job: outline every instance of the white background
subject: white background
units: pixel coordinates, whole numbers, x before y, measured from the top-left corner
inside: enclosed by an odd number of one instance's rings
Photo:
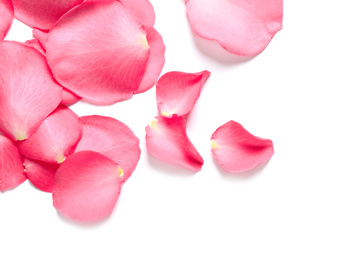
[[[142,152],[138,167],[124,187],[113,214],[106,220],[91,225],[74,223],[60,216],[52,205],[51,195],[37,190],[27,181],[15,189],[0,194],[0,259],[14,259],[165,259],[275,259],[279,260],[314,259],[361,259],[361,131],[360,114],[361,20],[359,0],[308,0],[298,1],[284,0],[284,29],[277,34],[264,52],[252,59],[245,59],[229,54],[215,44],[196,37],[189,26],[183,0],[152,0],[156,14],[156,29],[162,34],[166,47],[166,64],[162,73],[174,70],[196,72],[206,69],[213,72],[188,120],[188,134],[205,161],[202,171],[195,174],[159,161],[148,155],[145,148],[144,129],[156,114],[155,88],[128,101],[111,106],[98,107],[80,102],[71,108],[80,115],[98,114],[115,117],[128,125],[140,139]],[[253,134],[273,140],[276,153],[268,164],[247,174],[229,174],[222,171],[212,159],[209,142],[212,134],[218,127],[231,119],[239,122]],[[7,39],[23,41],[31,38],[31,29],[15,21]]]

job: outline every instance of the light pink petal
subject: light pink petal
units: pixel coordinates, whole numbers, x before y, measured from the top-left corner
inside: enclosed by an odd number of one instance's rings
[[[97,116],[89,116],[81,117],[80,120],[83,126],[83,135],[76,148],[76,152],[84,150],[91,150],[102,154],[113,160],[120,166],[124,173],[124,177],[123,181],[127,180],[136,168],[140,156],[139,139],[134,134],[131,129],[121,122],[115,119],[109,117]]]
[[[18,147],[23,155],[29,158],[50,163],[62,163],[69,155],[73,153],[82,135],[82,126],[77,115],[67,107],[63,106],[59,106],[51,115],[49,115],[34,134],[26,140],[19,143]]]
[[[186,0],[186,7],[190,24],[194,30],[200,37],[211,40],[215,40],[224,48],[229,52],[244,56],[252,56],[262,52],[277,32],[282,29],[283,9],[283,0]]]
[[[274,153],[273,144],[271,140],[265,139],[255,136],[250,133],[240,124],[234,121],[230,121],[217,129],[213,134],[211,138],[212,152],[214,157],[221,167],[225,170],[232,173],[243,172],[250,170],[263,163],[271,159]]]
[[[149,1],[150,0],[119,0],[124,4],[133,12],[136,17],[142,24],[150,26],[154,26],[155,20],[155,14],[153,6]]]
[[[172,116],[172,118],[156,117],[146,128],[146,144],[149,153],[161,160],[181,166],[194,171],[200,171],[204,161],[189,139],[186,132],[186,121],[181,117]]]
[[[26,176],[24,174],[24,169],[22,159],[22,157],[14,143],[6,137],[0,134],[0,191],[4,191],[8,189],[15,188],[26,180]]]
[[[136,93],[138,94],[146,91],[153,87],[156,83],[160,75],[163,68],[165,61],[165,56],[164,58],[165,51],[165,47],[161,35],[152,27],[144,26],[147,34],[147,40],[149,44],[150,48],[150,53],[149,58],[145,72],[141,83],[139,88]]]
[[[14,140],[24,140],[31,136],[45,119],[58,105],[62,98],[62,90],[52,77],[50,70],[43,55],[33,48],[14,42],[4,41],[0,43],[0,126],[0,131]]]
[[[165,74],[161,77],[157,83],[156,89],[156,93],[158,108],[159,112],[164,116],[169,117],[176,115],[180,116],[188,114],[192,109],[199,97],[203,86],[210,75],[210,71],[203,71],[198,73],[170,72]]]
[[[45,45],[48,35],[48,31],[41,30],[36,28],[33,29],[33,34],[34,38],[35,38],[39,41],[45,51]]]
[[[61,104],[68,106],[72,105],[82,99],[76,95],[68,90],[64,88],[63,89],[63,98],[61,102]]]
[[[12,23],[14,16],[14,12],[12,2],[11,0],[0,0],[0,40],[2,40],[6,35]]]
[[[24,45],[32,47],[39,51],[41,54],[45,55],[45,51],[40,43],[37,39],[33,39],[26,41],[24,44]]]
[[[15,17],[29,26],[47,30],[51,28],[59,19],[63,15],[72,8],[78,5],[85,0],[13,0],[13,2],[15,13]]]
[[[118,198],[121,188],[121,184],[123,177],[123,173],[120,167],[115,162],[101,154],[91,151],[81,151],[70,156],[59,168],[55,175],[53,191],[53,205],[58,211],[67,217],[77,221],[88,222],[99,220],[109,215],[112,211]]]
[[[53,190],[53,186],[55,174],[60,165],[58,164],[52,164],[46,163],[39,161],[34,161],[26,158],[24,161],[25,170],[25,174],[31,183],[37,188],[42,191],[51,193]]]
[[[131,98],[134,92],[139,88],[149,56],[150,49],[146,37],[146,33],[141,30],[141,25],[130,10],[120,2],[114,1],[94,2],[90,1],[83,4],[64,15],[54,27],[50,30],[46,44],[46,49],[48,61],[55,77],[60,84],[88,102],[96,104],[109,104]]]

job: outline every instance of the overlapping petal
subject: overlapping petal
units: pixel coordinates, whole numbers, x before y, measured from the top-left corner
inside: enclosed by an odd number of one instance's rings
[[[149,153],[161,160],[181,166],[194,171],[199,171],[203,164],[203,160],[198,152],[189,139],[186,132],[186,121],[181,117],[173,116],[172,118],[160,117],[156,117],[146,128],[146,144]]]
[[[14,12],[12,2],[11,0],[0,0],[0,40],[2,40],[4,38],[8,31],[12,23],[14,16]]]
[[[186,0],[186,7],[190,23],[195,32],[200,36],[206,39],[215,40],[224,48],[229,52],[244,56],[252,56],[257,54],[264,50],[275,34],[282,28],[283,10],[283,0]]]
[[[76,95],[68,90],[64,88],[63,89],[63,97],[61,103],[62,105],[69,106],[74,104],[80,100],[82,99]]]
[[[8,138],[0,134],[0,191],[4,191],[8,189],[15,188],[26,180],[26,176],[24,174],[24,169],[22,159],[22,157],[14,143]]]
[[[88,222],[99,220],[109,215],[113,209],[120,193],[123,177],[123,171],[114,161],[96,152],[90,151],[81,151],[70,156],[60,167],[56,173],[54,182],[53,193],[53,205],[58,211],[67,217],[77,221]]]
[[[62,163],[69,155],[73,153],[82,135],[82,126],[77,115],[68,108],[64,106],[60,106],[50,115],[49,115],[34,134],[26,140],[19,143],[18,145],[19,149],[23,155],[29,158],[50,163]]]
[[[250,170],[263,163],[271,159],[274,153],[273,144],[271,140],[258,137],[251,134],[240,124],[234,121],[230,121],[217,129],[213,134],[211,138],[212,152],[214,157],[221,167],[225,170],[232,173],[243,172]]]
[[[30,40],[29,40],[25,42],[24,41],[24,45],[32,47],[39,51],[41,54],[45,55],[45,51],[42,46],[40,42],[36,39],[32,39]]]
[[[83,126],[83,135],[76,148],[76,152],[87,150],[95,151],[106,156],[116,162],[120,166],[124,173],[123,181],[127,180],[136,168],[140,156],[139,139],[134,134],[130,128],[121,122],[113,118],[100,116],[87,116],[79,118]]]
[[[24,140],[31,136],[45,119],[58,105],[62,98],[62,90],[52,77],[50,70],[43,55],[33,48],[14,42],[9,42],[5,41],[0,43],[0,131],[14,140]]]
[[[41,30],[36,28],[34,28],[32,32],[33,32],[34,39],[35,37],[40,43],[44,49],[45,51],[45,45],[48,35],[48,31]]]
[[[150,0],[119,0],[123,3],[133,12],[136,17],[142,24],[150,26],[154,26],[155,20],[155,14],[153,6],[149,1]]]
[[[27,158],[25,158],[24,162],[25,170],[25,174],[26,176],[33,185],[37,188],[42,191],[51,193],[53,190],[53,186],[55,174],[60,165],[58,164],[52,164],[39,161],[34,161]]]
[[[170,72],[165,74],[161,77],[157,83],[156,89],[156,93],[158,108],[159,112],[164,116],[169,117],[176,115],[180,116],[188,114],[192,109],[199,97],[203,86],[210,75],[210,71],[203,71],[198,73]]]

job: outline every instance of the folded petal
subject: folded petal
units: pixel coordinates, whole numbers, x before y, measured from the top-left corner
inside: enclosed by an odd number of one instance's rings
[[[22,157],[14,143],[8,138],[0,134],[0,191],[4,191],[8,189],[15,188],[26,180],[26,176],[24,174],[24,169],[22,159]]]
[[[37,188],[42,191],[51,193],[53,190],[53,186],[55,174],[60,165],[58,164],[51,164],[39,161],[36,161],[25,158],[24,162],[25,170],[25,174],[26,176],[33,185]]]
[[[80,100],[82,99],[70,91],[64,88],[63,89],[63,97],[61,103],[63,105],[69,106],[74,104]]]
[[[14,16],[14,12],[12,2],[11,0],[0,0],[0,40],[4,39],[12,23]]]
[[[25,42],[24,41],[24,45],[32,47],[39,51],[41,54],[45,55],[45,51],[40,43],[37,39],[33,39],[29,40]]]
[[[130,10],[120,2],[114,1],[95,2],[89,1],[73,9],[63,16],[49,32],[46,44],[46,53],[49,65],[52,69],[54,76],[60,84],[85,100],[95,104],[109,104],[131,98],[134,92],[139,88],[149,56],[149,47],[146,37],[146,33],[140,29],[141,25]]]
[[[53,190],[53,205],[60,213],[69,218],[77,221],[88,222],[99,220],[109,215],[113,209],[118,198],[121,188],[121,184],[123,177],[123,171],[115,162],[103,155],[92,151],[81,151],[70,156],[59,168],[55,175]]]
[[[51,115],[49,115],[34,134],[26,140],[19,143],[18,147],[23,155],[29,158],[50,163],[62,163],[69,155],[73,153],[82,135],[82,126],[77,115],[67,107],[63,106],[59,106]]]
[[[139,139],[134,134],[130,128],[121,122],[113,118],[93,115],[95,116],[89,116],[81,117],[80,120],[83,126],[83,134],[81,139],[76,148],[76,152],[87,150],[95,151],[113,160],[120,166],[124,173],[123,181],[125,182],[130,176],[136,168],[140,156]]]
[[[39,41],[45,51],[45,45],[48,35],[48,31],[41,30],[36,28],[33,29],[33,34],[34,38],[35,38]]]
[[[190,24],[194,30],[200,37],[211,40],[215,40],[224,48],[229,52],[244,56],[252,56],[257,54],[264,50],[275,34],[282,28],[283,10],[283,0],[186,0],[186,7]]]
[[[43,55],[33,48],[14,42],[2,41],[0,45],[0,131],[14,140],[24,140],[31,136],[45,119],[58,105],[62,98],[62,90],[52,77],[50,70]]]
[[[224,170],[234,173],[248,171],[265,162],[271,159],[274,153],[273,144],[271,140],[265,139],[255,136],[250,133],[240,124],[234,121],[230,121],[217,129],[213,134],[211,138],[212,152],[215,159]]]
[[[157,99],[158,109],[162,116],[171,117],[174,115],[182,116],[188,114],[192,109],[199,97],[203,86],[210,75],[210,71],[203,71],[198,73],[170,72],[165,74],[161,77],[157,83],[156,90],[156,95]]]
[[[146,128],[146,144],[149,153],[161,160],[181,166],[194,171],[200,171],[204,161],[189,139],[186,132],[186,121],[181,117],[172,116],[172,118],[156,117]]]

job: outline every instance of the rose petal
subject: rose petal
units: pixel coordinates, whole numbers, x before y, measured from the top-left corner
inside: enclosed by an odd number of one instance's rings
[[[0,43],[0,125],[0,131],[14,140],[24,140],[34,133],[45,119],[58,105],[62,98],[62,90],[54,80],[45,59],[43,55],[33,48],[14,42],[9,42],[5,41]]]
[[[33,32],[33,34],[34,38],[35,38],[39,41],[45,51],[45,45],[48,35],[48,31],[44,31],[36,28],[34,28],[32,32]]]
[[[37,188],[42,191],[51,193],[53,190],[53,186],[55,174],[60,165],[58,164],[51,164],[39,161],[35,161],[25,158],[24,162],[25,170],[25,174],[31,183]]]
[[[0,0],[0,40],[4,39],[12,23],[14,16],[14,12],[12,2],[11,0]]]
[[[181,117],[172,116],[172,118],[156,117],[146,129],[146,144],[149,153],[161,160],[181,166],[194,171],[200,171],[204,161],[189,139],[186,132],[186,125],[185,120]]]
[[[148,0],[119,0],[123,3],[134,13],[136,17],[142,24],[150,26],[154,26],[155,20],[155,14],[153,6]]]
[[[55,175],[53,191],[53,205],[58,211],[67,217],[78,221],[89,222],[101,219],[109,215],[113,209],[118,198],[121,188],[121,184],[123,177],[123,171],[114,161],[98,153],[91,151],[81,151],[70,156],[59,168]]]
[[[211,40],[215,40],[224,48],[229,52],[244,56],[252,56],[262,52],[277,32],[282,29],[283,5],[283,0],[186,0],[186,7],[190,24],[194,30],[200,37]]]
[[[37,39],[33,39],[26,41],[24,44],[24,45],[32,47],[39,51],[42,55],[45,55],[45,51],[40,43]]]
[[[250,133],[240,124],[234,121],[230,121],[217,129],[213,134],[211,138],[212,152],[215,159],[224,170],[234,173],[248,171],[265,162],[271,159],[274,153],[273,144],[271,140],[265,139],[255,136]]]
[[[19,143],[18,147],[23,155],[29,158],[50,163],[62,163],[69,155],[73,153],[82,135],[82,125],[80,124],[78,116],[68,108],[64,106],[60,106],[50,115],[49,115],[34,134],[26,140]]]
[[[210,71],[203,71],[198,73],[170,72],[165,74],[161,77],[157,83],[156,89],[156,93],[158,108],[159,112],[164,116],[169,117],[176,115],[180,116],[188,114],[192,109],[199,97],[203,86],[210,75]]]
[[[79,118],[83,126],[83,135],[76,148],[76,152],[84,150],[91,150],[103,154],[117,163],[123,169],[124,175],[123,181],[127,180],[136,168],[140,156],[139,139],[134,134],[131,129],[121,122],[113,118],[100,116],[87,116]]]
[[[76,95],[65,88],[63,88],[63,97],[61,103],[62,105],[69,106],[74,104],[80,100],[82,99]]]
[[[78,7],[73,9],[61,18],[54,27],[50,30],[46,44],[47,58],[54,75],[60,84],[85,100],[95,104],[109,104],[119,101],[129,99],[139,87],[144,73],[149,56],[149,47],[145,34],[140,28],[140,24],[128,8],[118,1],[86,2]]]
[[[24,169],[22,161],[22,157],[14,143],[8,138],[0,134],[0,191],[4,191],[8,189],[15,188],[26,180],[26,176],[24,174]]]

